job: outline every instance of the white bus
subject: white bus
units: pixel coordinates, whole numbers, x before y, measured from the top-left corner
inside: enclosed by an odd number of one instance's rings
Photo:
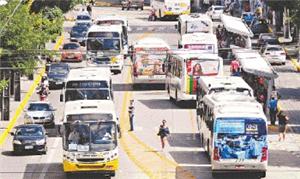
[[[151,7],[155,10],[155,14],[157,18],[163,18],[169,16],[176,16],[184,14],[190,14],[191,8],[191,4],[190,0],[151,0]]]
[[[119,125],[113,101],[104,101],[80,100],[66,103],[64,111],[64,115],[63,124],[61,129],[63,150],[63,169],[66,174],[87,173],[97,173],[111,176],[115,176],[115,173],[119,166],[118,139]]]
[[[170,49],[169,45],[163,40],[159,38],[152,38],[148,37],[140,40],[135,43],[132,47],[133,52],[132,57],[133,66],[132,73],[133,84],[148,84],[152,83],[161,84],[165,84],[166,74],[164,66],[167,57],[167,53]]]
[[[166,66],[167,66],[166,88],[169,95],[170,99],[175,99],[176,103],[183,100],[196,100],[196,96],[197,80],[202,76],[213,76],[222,75],[223,71],[223,59],[216,54],[197,53],[193,51],[187,50],[180,50],[182,51],[177,51],[173,53],[170,53],[168,57]]]
[[[106,65],[110,67],[112,72],[117,73],[121,73],[123,68],[124,60],[124,56],[126,56],[126,51],[129,49],[124,47],[128,45],[124,35],[122,25],[108,25],[104,26],[94,25],[89,28],[89,31],[87,32],[86,49],[86,55],[88,62],[89,66]],[[105,61],[108,57],[111,61]],[[102,57],[104,62],[101,62]]]
[[[212,174],[214,178],[223,177],[228,174],[233,175],[239,175],[241,179],[243,174],[251,175],[255,178],[265,177],[267,168],[268,158],[267,125],[267,120],[260,103],[256,102],[255,99],[244,94],[231,91],[226,91],[228,92],[215,93],[204,96],[203,101],[203,111],[200,115],[198,121],[201,143],[203,147],[207,152],[211,160]]]
[[[97,17],[94,23],[97,25],[121,25],[123,30],[124,37],[126,44],[124,47],[125,51],[125,53],[128,53],[128,32],[130,31],[130,27],[129,27],[127,18],[123,16],[111,15],[102,15],[98,17]]]
[[[62,94],[60,96],[60,101],[63,102],[73,101],[80,100],[113,100],[112,86],[111,73],[109,68],[105,67],[89,67],[87,68],[73,69],[70,71],[67,79],[62,90]]]
[[[215,34],[209,33],[190,33],[188,34],[183,34],[179,42],[178,48],[181,48],[191,50],[195,50],[198,52],[209,53],[218,54],[218,42]]]
[[[199,13],[194,13],[187,15],[187,14],[179,16],[178,23],[175,27],[178,31],[180,35],[186,34],[189,33],[197,33],[195,32],[208,33],[213,34],[213,23],[211,19],[208,15]]]

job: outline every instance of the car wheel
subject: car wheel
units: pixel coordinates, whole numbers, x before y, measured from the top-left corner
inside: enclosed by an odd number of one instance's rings
[[[130,7],[127,7],[127,10],[130,10]]]
[[[122,7],[122,10],[124,10],[124,7]]]
[[[143,12],[144,9],[142,5],[141,9]]]
[[[287,62],[283,62],[282,65],[285,65],[286,63]]]

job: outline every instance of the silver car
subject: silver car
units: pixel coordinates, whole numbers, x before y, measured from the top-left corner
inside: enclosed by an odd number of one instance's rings
[[[28,107],[26,111],[25,109],[26,114],[25,112],[24,120],[25,124],[40,124],[54,128],[55,126],[55,117],[54,112],[55,110],[49,102],[44,101],[40,101],[38,102],[31,102]]]

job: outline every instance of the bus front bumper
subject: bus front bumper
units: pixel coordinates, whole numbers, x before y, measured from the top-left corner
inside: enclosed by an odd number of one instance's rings
[[[190,14],[190,10],[185,10],[187,11],[176,12],[168,11],[164,11],[164,16],[175,16],[187,14]]]
[[[72,173],[81,172],[93,172],[107,174],[113,173],[117,170],[119,166],[119,162],[118,159],[116,159],[111,161],[103,163],[84,163],[72,162],[68,160],[63,160],[63,166],[64,172]]]

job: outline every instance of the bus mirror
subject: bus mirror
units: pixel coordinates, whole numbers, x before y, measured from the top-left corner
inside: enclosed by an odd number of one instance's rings
[[[60,94],[60,102],[63,102],[63,94]]]

